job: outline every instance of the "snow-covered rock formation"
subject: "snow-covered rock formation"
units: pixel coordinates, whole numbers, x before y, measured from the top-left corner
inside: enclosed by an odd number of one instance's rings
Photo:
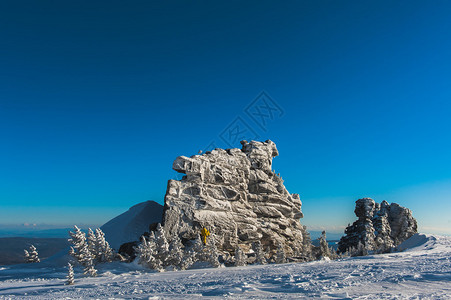
[[[355,214],[359,219],[345,229],[345,235],[339,240],[338,249],[341,252],[345,252],[350,249],[362,249],[366,251],[386,251],[398,245],[412,236],[417,232],[417,223],[410,210],[395,203],[390,204],[384,200],[381,204],[377,203],[371,198],[363,198],[356,201]]]
[[[180,156],[173,162],[173,169],[186,175],[180,180],[169,180],[165,197],[164,215],[163,219],[164,229],[169,240],[174,236],[179,236],[185,244],[188,240],[195,240],[204,226],[216,235],[218,249],[232,253],[239,247],[245,251],[249,250],[254,242],[261,242],[264,249],[270,249],[271,256],[275,254],[279,244],[283,245],[285,253],[289,256],[309,251],[310,245],[303,247],[304,236],[309,235],[299,221],[303,216],[301,209],[301,202],[298,194],[290,194],[283,184],[283,179],[272,170],[272,159],[279,154],[276,145],[268,139],[266,142],[242,141],[242,149],[216,149],[201,155],[195,155],[190,157]]]
[[[105,235],[106,239],[113,248],[117,250],[124,243],[134,241],[139,241],[142,234],[149,231],[149,226],[153,223],[162,223],[163,206],[157,202],[151,201],[146,201],[133,206],[127,211],[107,222],[101,228]]]

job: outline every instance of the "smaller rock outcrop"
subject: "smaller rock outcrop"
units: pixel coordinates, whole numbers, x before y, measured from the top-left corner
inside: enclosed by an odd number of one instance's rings
[[[398,245],[416,233],[417,233],[417,223],[410,210],[395,203],[390,204],[385,200],[381,203],[376,203],[372,198],[363,198],[356,201],[355,214],[359,219],[345,229],[345,235],[340,240],[338,246],[338,251],[343,253],[352,249],[362,249],[365,251],[377,251],[384,252]]]

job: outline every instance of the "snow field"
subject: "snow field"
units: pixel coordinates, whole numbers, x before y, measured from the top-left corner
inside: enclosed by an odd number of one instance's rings
[[[271,299],[307,298],[340,299],[451,299],[451,237],[416,235],[406,242],[404,252],[350,258],[328,261],[324,260],[306,263],[275,264],[254,266],[191,270],[159,273],[146,270],[136,264],[112,263],[99,266],[99,276],[94,278],[81,277],[81,269],[75,268],[75,285],[64,285],[67,269],[59,267],[49,267],[38,269],[40,264],[17,265],[0,269],[0,299],[84,299],[89,298],[112,299],[171,299],[190,298]]]

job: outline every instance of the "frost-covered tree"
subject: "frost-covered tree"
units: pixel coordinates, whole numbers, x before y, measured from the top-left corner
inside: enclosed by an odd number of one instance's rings
[[[73,285],[75,281],[74,280],[74,272],[73,267],[71,263],[68,263],[68,273],[66,283],[66,285]]]
[[[30,256],[28,250],[24,249],[24,260],[27,264],[29,262],[29,258]]]
[[[40,262],[39,256],[37,251],[34,245],[29,246],[29,250],[24,250],[24,259],[26,263],[36,263]]]
[[[326,237],[326,231],[322,231],[322,234],[320,238],[319,237],[320,254],[320,258],[324,258],[326,257],[331,258],[331,251],[330,251]]]
[[[235,251],[235,255],[234,259],[235,261],[235,266],[245,266],[246,264],[246,256],[245,254],[239,246],[238,245]]]
[[[84,275],[86,275],[90,277],[94,277],[97,276],[97,271],[94,266],[94,263],[90,263],[87,267],[84,268]]]
[[[85,247],[82,247],[78,255],[78,260],[81,265],[84,266],[84,274],[88,276],[93,277],[97,275],[97,271],[94,267],[95,263],[95,258],[93,254],[91,253],[87,244],[85,244]]]
[[[252,243],[253,250],[256,256],[255,263],[256,264],[263,265],[267,263],[266,256],[265,258],[265,253],[262,246],[260,241],[259,241]]]
[[[92,229],[90,228],[88,228],[87,239],[88,248],[90,252],[93,257],[94,261],[97,261],[98,257],[97,241],[96,236]]]
[[[351,246],[347,248],[345,252],[343,252],[343,256],[353,256],[351,257],[360,256],[364,256],[368,255],[368,251],[365,246],[360,240],[355,247]]]
[[[96,250],[96,256],[97,262],[103,263],[106,262],[111,262],[114,260],[115,254],[113,250],[108,243],[105,238],[105,234],[103,232],[100,228],[97,228],[95,232]]]
[[[152,231],[149,238],[142,237],[141,242],[136,249],[138,263],[148,268],[157,270],[158,271],[163,271],[163,266],[162,261],[158,258],[158,254],[156,248],[155,237]]]
[[[286,262],[286,257],[284,249],[282,243],[279,243],[278,246],[276,254],[275,262],[278,264],[281,264]]]
[[[172,266],[177,269],[186,269],[186,267],[185,263],[182,263],[185,257],[183,249],[183,245],[178,235],[175,235],[172,240],[169,246],[168,256],[166,260],[166,266]]]
[[[207,242],[206,247],[206,252],[207,260],[214,268],[220,267],[219,257],[219,253],[216,244],[216,238],[214,234],[210,232],[210,236]]]
[[[74,226],[74,232],[69,232],[71,238],[69,240],[73,245],[69,251],[69,254],[74,257],[77,261],[79,263],[84,267],[84,274],[88,276],[92,276],[92,277],[97,275],[97,271],[94,267],[95,263],[95,254],[93,254],[89,248],[93,249],[87,241],[86,236],[77,226]],[[90,238],[92,239],[92,234]]]
[[[157,229],[155,233],[156,254],[156,259],[160,260],[162,265],[164,266],[168,257],[169,251],[169,244],[167,241],[164,230],[160,223],[157,225]]]
[[[366,246],[361,242],[359,241],[356,248],[353,256],[364,256],[368,255],[368,251]]]
[[[304,225],[302,226],[303,238],[302,247],[302,251],[301,255],[305,258],[304,259],[308,261],[313,260],[312,247],[313,246],[312,243],[310,234],[308,231],[306,226]]]
[[[185,270],[192,266],[194,263],[194,256],[192,251],[188,250],[185,249],[183,259],[180,263],[179,265],[179,269],[181,270]]]
[[[147,239],[143,236],[142,235],[140,244],[136,247],[135,246],[136,255],[138,262],[138,263],[143,265],[146,264],[152,254],[148,244]]]
[[[72,244],[69,254],[72,256],[80,263],[81,259],[80,257],[80,253],[82,252],[86,253],[86,250],[83,248],[88,248],[85,232],[84,234],[75,224],[74,226],[74,232],[69,231],[69,236],[70,234],[71,238],[67,240]]]

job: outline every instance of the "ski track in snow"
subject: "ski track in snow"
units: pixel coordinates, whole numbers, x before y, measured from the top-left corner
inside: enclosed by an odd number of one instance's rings
[[[185,271],[156,273],[144,270],[135,264],[127,264],[115,263],[102,266],[99,270],[100,276],[93,278],[81,277],[80,269],[76,269],[76,281],[74,286],[64,286],[66,272],[64,268],[49,267],[38,269],[31,265],[21,265],[0,269],[0,299],[83,299],[87,298],[140,299],[201,298],[258,299],[316,298],[329,299],[451,299],[451,237],[429,236],[419,235],[418,241],[419,245],[411,242],[408,249],[403,252],[343,259],[332,261],[317,261],[306,263],[272,264],[272,265],[189,270]]]

